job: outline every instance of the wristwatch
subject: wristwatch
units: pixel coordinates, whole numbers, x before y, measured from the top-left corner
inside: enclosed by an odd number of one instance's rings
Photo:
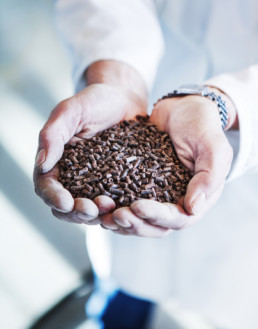
[[[210,90],[209,91],[209,87],[205,86],[206,85],[202,86],[191,84],[187,85],[183,85],[177,89],[176,89],[172,92],[162,97],[159,101],[162,100],[169,98],[179,97],[191,95],[196,95],[200,96],[207,97],[213,101],[217,106],[219,110],[219,114],[221,122],[222,127],[223,131],[227,125],[229,114],[228,116],[228,111],[226,106],[226,102],[221,98],[221,96]]]

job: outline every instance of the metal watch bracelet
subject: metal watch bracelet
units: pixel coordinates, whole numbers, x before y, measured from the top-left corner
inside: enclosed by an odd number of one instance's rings
[[[189,85],[184,85],[179,88],[170,93],[169,93],[158,100],[158,102],[162,100],[170,98],[187,96],[192,95],[196,95],[206,97],[208,98],[216,104],[218,108],[221,122],[222,129],[224,130],[227,125],[229,116],[227,108],[226,103],[222,98],[219,94],[218,96],[215,92],[209,90],[209,87],[205,86]]]

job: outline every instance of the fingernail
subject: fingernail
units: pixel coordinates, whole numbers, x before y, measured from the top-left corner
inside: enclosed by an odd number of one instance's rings
[[[99,225],[104,229],[107,230],[107,228],[102,224]]]
[[[86,222],[90,221],[96,218],[96,217],[93,216],[89,214],[84,214],[80,212],[76,212],[76,216],[81,220],[85,221]]]
[[[194,215],[196,215],[201,212],[206,201],[206,195],[202,192],[200,192],[195,198],[192,202],[191,205],[192,211]]]
[[[107,230],[111,230],[114,231],[119,229],[119,227],[118,226],[113,224],[114,225],[109,225],[105,226],[102,222],[100,225],[100,226],[105,229]]]
[[[130,228],[132,225],[128,220],[124,219],[114,219],[115,222],[120,226],[124,228]]]
[[[45,161],[46,157],[46,151],[45,149],[41,149],[38,153],[36,157],[35,164],[36,168],[37,167],[40,165]]]

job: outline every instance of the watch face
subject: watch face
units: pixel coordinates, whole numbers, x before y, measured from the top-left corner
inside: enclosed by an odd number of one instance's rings
[[[174,91],[176,95],[202,95],[203,92],[205,88],[206,87],[202,86],[191,84],[192,85],[188,84],[190,85],[184,85],[182,86],[178,89]]]
[[[206,96],[207,94],[208,89],[206,86],[202,86],[191,84],[187,84],[189,85],[183,85],[179,88],[174,90],[173,92],[169,93],[165,96],[162,97],[162,99],[177,97],[191,95],[195,95]]]

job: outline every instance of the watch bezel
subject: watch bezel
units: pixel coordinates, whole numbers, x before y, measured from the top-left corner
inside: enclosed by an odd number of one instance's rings
[[[207,92],[207,87],[205,86],[201,86],[193,84],[189,84],[187,85],[183,85],[176,89],[171,93],[167,94],[171,97],[176,97],[190,95],[197,95],[204,96],[205,92]]]

